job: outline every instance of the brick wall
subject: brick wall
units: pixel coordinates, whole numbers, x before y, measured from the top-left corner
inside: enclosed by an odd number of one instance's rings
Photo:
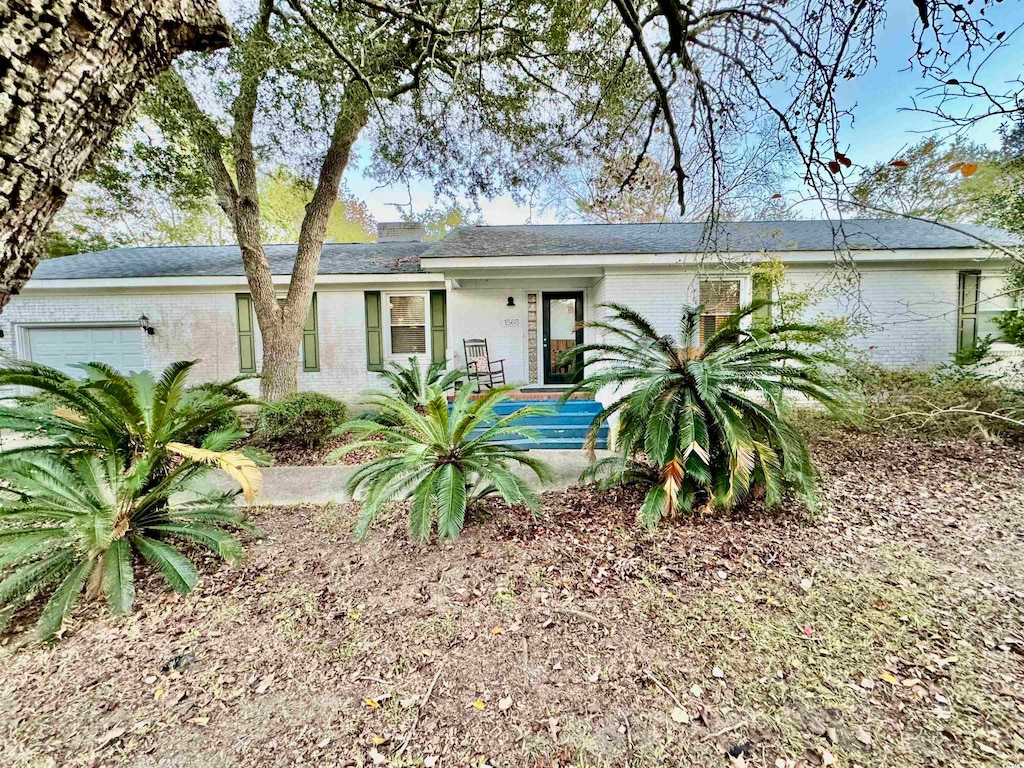
[[[183,359],[199,359],[192,378],[195,383],[228,379],[239,374],[238,342],[234,291],[205,292],[64,296],[24,295],[14,298],[0,317],[0,328],[5,332],[0,344],[0,354],[12,357],[24,352],[18,346],[18,326],[45,324],[135,323],[144,313],[157,333],[143,339],[145,366],[157,372],[171,362]],[[318,291],[320,372],[298,371],[298,389],[319,391],[352,401],[358,399],[365,390],[376,385],[377,375],[366,370],[366,359],[363,291]],[[255,344],[258,366],[262,361],[261,341],[257,330]],[[244,385],[252,392],[258,392],[258,381]]]
[[[958,268],[943,267],[906,270],[882,269],[863,269],[853,278],[840,280],[833,271],[789,269],[786,284],[795,290],[809,290],[825,293],[806,313],[807,317],[848,317],[864,325],[864,332],[851,340],[854,347],[867,353],[872,360],[889,367],[927,367],[949,362],[956,349],[957,334]]]

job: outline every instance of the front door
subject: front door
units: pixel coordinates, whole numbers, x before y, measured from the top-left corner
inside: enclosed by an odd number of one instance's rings
[[[583,312],[584,296],[583,291],[570,293],[543,293],[543,339],[544,383],[560,385],[576,383],[582,379],[583,369],[576,359],[566,359],[565,352],[583,343],[584,332],[581,326],[584,318]]]

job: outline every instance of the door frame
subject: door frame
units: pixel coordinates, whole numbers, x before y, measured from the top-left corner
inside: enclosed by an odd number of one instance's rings
[[[582,380],[584,372],[582,365],[573,380],[564,374],[552,374],[550,368],[551,359],[549,354],[550,332],[550,299],[567,299],[571,298],[576,300],[576,322],[578,326],[584,322],[586,294],[584,290],[566,291],[541,292],[541,309],[542,319],[541,352],[543,359],[543,385],[570,385]],[[576,342],[577,346],[584,343],[584,330],[581,326],[576,329]]]

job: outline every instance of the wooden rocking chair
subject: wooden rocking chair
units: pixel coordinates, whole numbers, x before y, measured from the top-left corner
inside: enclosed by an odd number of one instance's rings
[[[506,383],[504,367],[504,359],[492,360],[489,357],[488,345],[486,339],[464,339],[464,352],[467,370],[467,378],[471,381],[475,381],[476,392],[481,392],[484,385],[489,389]]]

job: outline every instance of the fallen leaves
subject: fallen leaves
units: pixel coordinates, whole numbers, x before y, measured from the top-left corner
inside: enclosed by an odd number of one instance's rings
[[[274,683],[275,675],[272,673],[260,679],[255,691],[257,695],[264,695]]]
[[[673,721],[680,724],[685,724],[689,722],[690,718],[686,710],[677,706],[670,711],[670,716]]]
[[[478,699],[472,702],[470,706],[476,709],[481,711],[486,708],[486,704],[482,700]]]

